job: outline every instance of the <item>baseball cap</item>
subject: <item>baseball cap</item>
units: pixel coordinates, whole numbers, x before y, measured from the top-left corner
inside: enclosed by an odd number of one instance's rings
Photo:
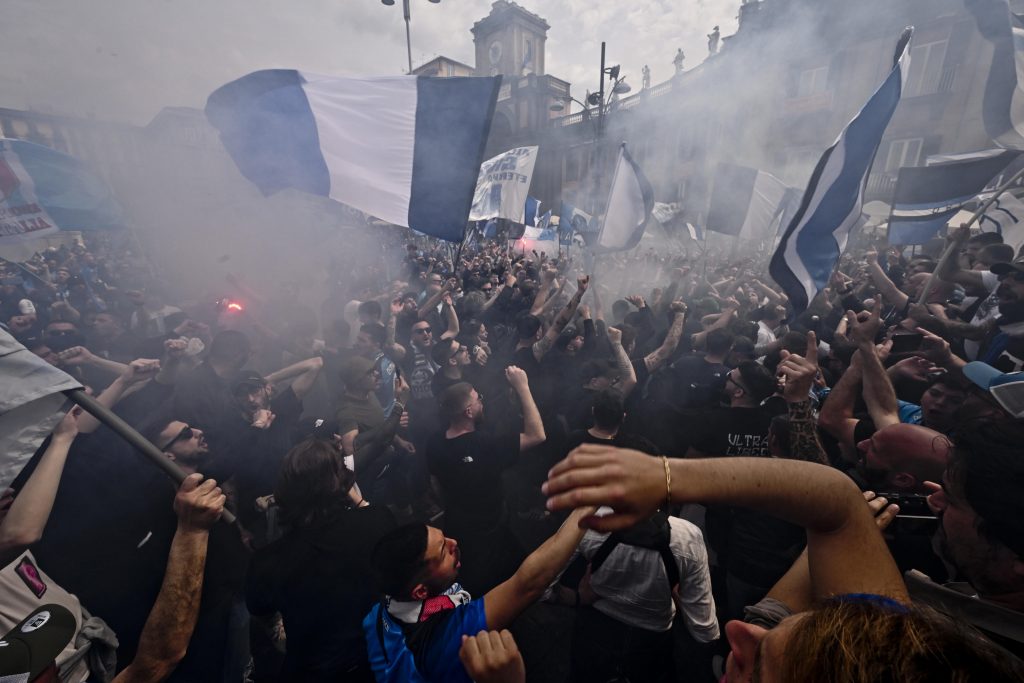
[[[1016,418],[1024,418],[1024,372],[1005,373],[983,362],[975,361],[964,365],[963,374],[975,384],[989,392],[1003,408]]]
[[[240,370],[233,378],[231,386],[234,392],[244,387],[252,387],[257,388],[262,386],[267,383],[266,379],[259,373],[253,370]]]
[[[990,268],[991,272],[998,276],[1008,275],[1012,272],[1024,272],[1024,258],[1018,258],[1010,263],[996,263],[991,265]]]
[[[65,607],[55,604],[46,604],[37,608],[0,640],[0,680],[11,683],[27,683],[35,679],[53,665],[57,657],[73,639],[78,629],[75,617]]]

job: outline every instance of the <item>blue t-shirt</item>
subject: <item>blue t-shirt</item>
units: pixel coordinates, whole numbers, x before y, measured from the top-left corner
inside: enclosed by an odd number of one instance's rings
[[[911,424],[920,425],[922,422],[922,412],[920,406],[906,401],[898,400],[898,413],[900,422],[906,424]]]
[[[472,683],[459,658],[463,635],[472,636],[487,628],[484,599],[477,599],[457,607],[449,613],[432,617],[439,620],[437,628],[429,633],[425,649],[416,666],[418,672],[426,681]],[[409,652],[405,639],[396,637],[401,631],[398,622],[384,612],[383,640],[387,651],[386,658],[381,646],[382,636],[378,634],[377,622],[383,606],[379,602],[371,610],[363,622],[370,664],[378,683],[403,683],[416,678],[410,678],[407,666],[399,665],[403,652]],[[406,660],[412,661],[411,652]],[[429,628],[428,624],[419,628]]]

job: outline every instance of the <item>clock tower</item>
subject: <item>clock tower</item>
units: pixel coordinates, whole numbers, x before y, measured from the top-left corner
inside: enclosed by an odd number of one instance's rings
[[[544,75],[544,48],[549,24],[541,17],[508,0],[495,0],[488,16],[474,24],[472,28],[476,50],[476,74],[482,76],[500,75],[508,77],[520,77],[532,74],[539,76]]]

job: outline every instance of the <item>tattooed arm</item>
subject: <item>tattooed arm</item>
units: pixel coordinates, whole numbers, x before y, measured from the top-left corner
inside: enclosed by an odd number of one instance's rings
[[[578,279],[578,288],[576,293],[559,314],[544,336],[532,346],[532,351],[538,363],[550,349],[562,331],[572,318],[589,284],[589,276],[585,276]]]

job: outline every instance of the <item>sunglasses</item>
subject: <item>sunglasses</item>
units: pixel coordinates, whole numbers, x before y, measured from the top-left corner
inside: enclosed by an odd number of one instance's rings
[[[413,330],[414,332],[422,334],[426,334],[431,332],[433,328],[429,327],[424,327],[426,328],[418,328]]]
[[[159,449],[164,452],[168,450],[176,443],[190,439],[194,436],[194,431],[190,426],[186,426],[174,437]]]

